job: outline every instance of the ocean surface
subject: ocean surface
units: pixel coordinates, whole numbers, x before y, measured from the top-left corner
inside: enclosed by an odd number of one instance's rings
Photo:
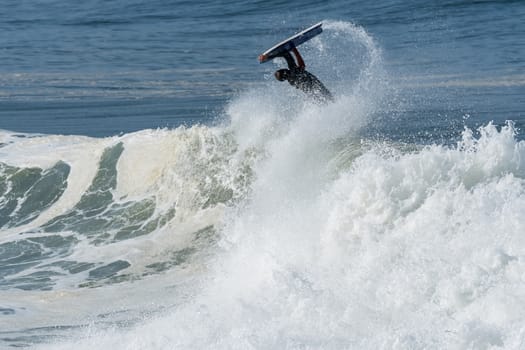
[[[81,2],[49,0],[20,1],[4,0],[0,14],[0,324],[0,348],[79,349],[524,349],[525,337],[525,1],[416,1],[279,1],[89,0]],[[256,57],[269,47],[300,30],[322,20],[324,33],[299,47],[307,67],[335,95],[335,102],[319,105],[294,88],[273,78],[273,72],[285,64],[279,60],[259,65]]]

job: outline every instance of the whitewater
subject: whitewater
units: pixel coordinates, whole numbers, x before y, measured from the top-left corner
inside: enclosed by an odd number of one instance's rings
[[[0,345],[55,349],[518,349],[525,347],[525,141],[518,141],[516,124],[509,120],[504,126],[488,122],[476,130],[465,126],[459,140],[451,143],[413,144],[371,137],[367,132],[385,110],[406,102],[396,99],[396,87],[383,67],[381,48],[363,28],[347,22],[325,21],[325,33],[304,46],[311,59],[312,70],[331,82],[336,102],[326,105],[313,104],[296,91],[268,79],[264,86],[242,90],[229,102],[215,124],[140,131],[106,138],[0,132],[0,323]],[[341,65],[341,56],[353,64]]]

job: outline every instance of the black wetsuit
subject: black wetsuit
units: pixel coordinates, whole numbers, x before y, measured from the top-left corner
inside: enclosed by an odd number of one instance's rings
[[[322,102],[333,101],[333,97],[329,90],[322,84],[318,78],[301,67],[297,66],[296,62],[289,52],[286,52],[283,56],[286,60],[289,68],[289,72],[286,80],[293,86],[301,90],[313,98],[318,102]]]

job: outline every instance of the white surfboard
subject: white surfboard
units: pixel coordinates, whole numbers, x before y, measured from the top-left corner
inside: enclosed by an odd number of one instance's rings
[[[259,56],[259,62],[262,63],[269,61],[294,48],[322,33],[322,22],[320,22],[296,34],[277,44],[266,51]]]

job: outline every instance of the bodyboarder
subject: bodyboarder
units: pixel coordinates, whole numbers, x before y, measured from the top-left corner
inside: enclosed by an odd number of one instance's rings
[[[317,102],[321,103],[325,103],[329,101],[333,101],[333,97],[329,90],[325,87],[317,77],[305,70],[305,64],[298,50],[294,47],[291,51],[293,52],[297,60],[297,63],[288,50],[276,57],[283,57],[286,61],[288,65],[288,69],[279,69],[274,74],[277,80],[282,81],[288,81],[293,86],[301,90],[311,97]]]

